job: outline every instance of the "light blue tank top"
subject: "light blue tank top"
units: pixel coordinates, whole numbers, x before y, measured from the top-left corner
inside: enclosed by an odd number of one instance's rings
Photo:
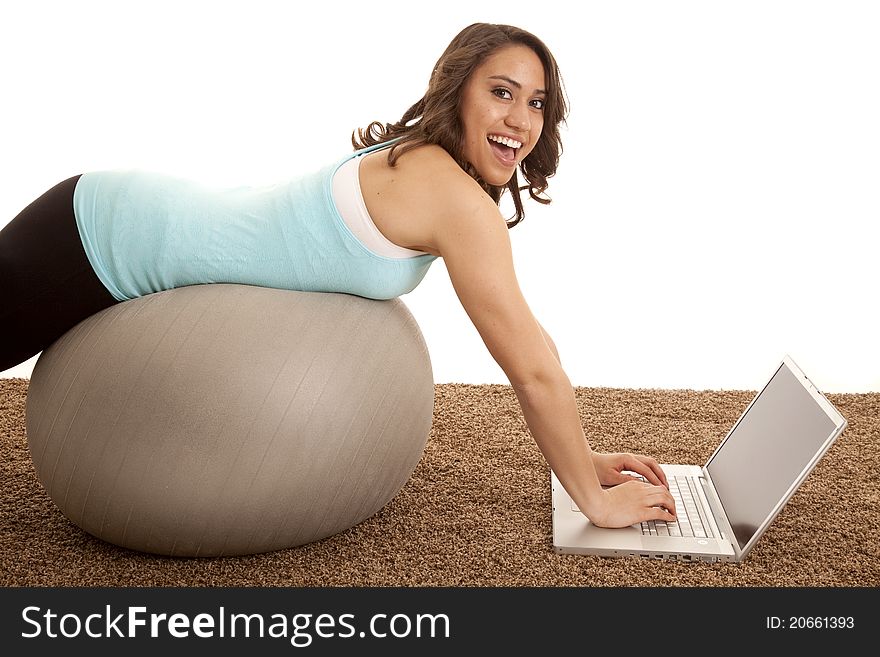
[[[412,291],[423,278],[436,256],[428,254],[406,258],[390,258],[370,252],[349,230],[332,200],[332,177],[339,166],[351,158],[389,145],[381,144],[351,154],[312,174],[273,186],[217,189],[176,178],[140,171],[107,171],[82,174],[74,191],[74,213],[86,254],[100,280],[117,300],[125,300],[164,290],[193,284],[232,283],[305,291],[347,293],[375,299],[390,299]]]

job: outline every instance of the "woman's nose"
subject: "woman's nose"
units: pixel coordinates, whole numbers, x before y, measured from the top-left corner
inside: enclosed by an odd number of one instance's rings
[[[530,126],[530,121],[528,109],[528,106],[516,103],[510,106],[505,122],[510,127],[523,132],[528,130]]]

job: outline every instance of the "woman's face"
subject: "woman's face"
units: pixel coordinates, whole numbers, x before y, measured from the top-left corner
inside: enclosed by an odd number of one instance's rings
[[[473,72],[465,84],[462,97],[461,118],[464,130],[463,156],[486,183],[497,186],[505,186],[513,175],[518,164],[531,152],[541,135],[544,119],[543,109],[546,97],[544,68],[538,56],[531,48],[521,45],[510,45],[497,50],[483,61]]]

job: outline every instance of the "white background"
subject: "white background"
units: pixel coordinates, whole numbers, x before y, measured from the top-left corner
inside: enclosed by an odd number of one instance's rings
[[[0,16],[0,226],[54,183],[81,171],[120,167],[146,168],[231,185],[271,183],[324,165],[348,150],[351,130],[372,120],[394,121],[423,93],[430,69],[451,38],[471,21],[514,23],[539,35],[553,50],[561,66],[572,109],[564,135],[565,153],[549,191],[555,202],[547,209],[528,202],[526,221],[511,232],[519,280],[534,311],[556,342],[574,385],[637,388],[756,389],[786,352],[827,392],[880,391],[877,240],[880,198],[880,5],[866,1],[692,1],[574,2],[568,0],[416,3],[408,2],[102,2],[6,2]],[[427,338],[436,382],[507,383],[463,313],[439,259],[420,287],[404,298]],[[29,376],[33,360],[2,375]]]

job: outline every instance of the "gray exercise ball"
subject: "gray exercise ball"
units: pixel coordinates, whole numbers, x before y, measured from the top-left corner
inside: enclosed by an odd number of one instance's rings
[[[71,521],[97,538],[134,550],[172,556],[213,556],[253,554],[305,544],[343,531],[370,517],[390,501],[408,480],[425,450],[433,415],[433,376],[427,348],[416,321],[400,299],[377,301],[344,294],[297,292],[238,285],[213,284],[178,288],[114,305],[80,323],[42,353],[33,371],[27,396],[26,423],[29,447],[37,475],[53,501]]]

